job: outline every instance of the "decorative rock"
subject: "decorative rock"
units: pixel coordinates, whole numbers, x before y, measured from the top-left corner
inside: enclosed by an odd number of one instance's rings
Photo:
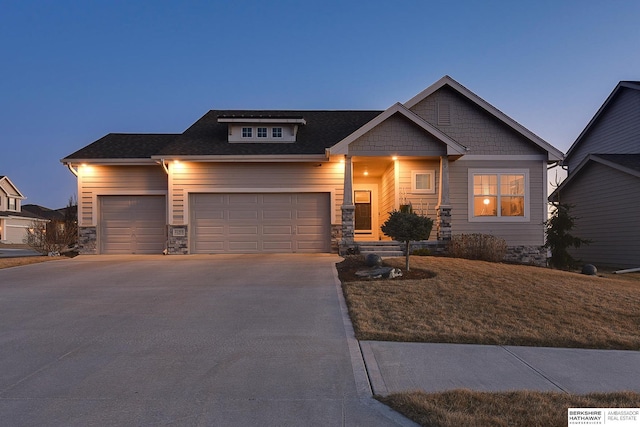
[[[587,264],[583,266],[581,273],[585,275],[596,275],[597,273],[597,269],[594,265],[590,264]]]
[[[355,274],[360,277],[363,277],[371,279],[388,278],[394,278],[403,276],[401,270],[395,268],[389,267],[382,267],[378,268],[373,268],[373,269],[357,271]]]
[[[373,254],[368,254],[365,259],[365,264],[370,267],[381,266],[382,264],[382,260],[380,256],[372,253]]]

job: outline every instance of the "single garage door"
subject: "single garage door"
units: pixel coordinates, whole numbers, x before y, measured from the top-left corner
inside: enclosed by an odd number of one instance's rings
[[[99,240],[100,244],[100,253],[105,254],[161,254],[166,247],[166,209],[164,196],[101,196],[99,200],[100,206]]]
[[[302,252],[330,252],[330,197],[328,193],[267,193],[265,194],[192,194],[190,198],[191,253],[249,253],[268,252],[279,253]]]

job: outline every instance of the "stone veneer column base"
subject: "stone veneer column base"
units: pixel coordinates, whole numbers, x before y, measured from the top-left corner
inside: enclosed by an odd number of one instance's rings
[[[188,225],[173,226],[175,225],[168,225],[168,233],[167,254],[172,255],[186,255],[189,253],[188,230]]]
[[[357,248],[355,241],[355,205],[341,205],[342,215],[342,227],[341,225],[342,235],[339,245],[339,255],[345,255],[350,254],[355,252]]]
[[[93,226],[89,227],[78,227],[78,240],[79,254],[90,254],[94,255],[97,254],[97,227]]]
[[[451,214],[452,207],[445,205],[441,205],[436,207],[437,211],[436,223],[437,239],[440,241],[450,241],[452,237]]]

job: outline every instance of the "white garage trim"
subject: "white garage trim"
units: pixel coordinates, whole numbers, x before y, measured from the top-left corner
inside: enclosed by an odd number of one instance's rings
[[[217,193],[254,193],[258,194],[267,193],[328,193],[330,197],[329,216],[330,224],[336,224],[336,209],[334,209],[336,202],[336,189],[333,187],[328,187],[280,188],[241,188],[227,187],[217,188],[213,187],[205,188],[200,187],[196,188],[188,187],[184,187],[184,195],[185,193],[183,224],[174,224],[170,221],[170,225],[189,225],[190,218],[190,202],[192,194],[199,194],[206,193],[210,194]],[[172,221],[173,217],[173,203],[170,203],[168,214],[168,218]]]
[[[325,192],[303,192],[269,192],[191,193],[188,200],[191,205],[189,233],[189,253],[262,253],[330,252],[330,225],[329,221],[330,195]]]

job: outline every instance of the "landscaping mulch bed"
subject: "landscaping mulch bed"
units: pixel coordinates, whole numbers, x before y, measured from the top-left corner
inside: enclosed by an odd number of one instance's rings
[[[372,280],[380,280],[378,279],[367,279],[356,275],[357,271],[367,270],[373,268],[366,265],[364,256],[360,255],[349,255],[341,262],[336,264],[339,278],[343,283],[348,282]],[[389,280],[416,280],[429,279],[435,277],[437,274],[429,270],[417,268],[411,268],[410,272],[402,268],[401,267],[402,276]],[[396,265],[389,265],[383,261],[382,266],[399,267]]]

